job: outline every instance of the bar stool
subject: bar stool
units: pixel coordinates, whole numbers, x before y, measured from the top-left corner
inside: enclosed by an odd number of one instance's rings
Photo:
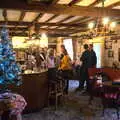
[[[57,75],[56,74],[56,79],[54,80],[50,80],[48,87],[48,107],[50,103],[50,99],[53,98],[55,99],[55,109],[57,109],[58,105],[58,100],[62,100],[63,103],[64,93],[63,95],[64,85],[63,78],[61,76]],[[57,99],[61,97],[63,99]]]

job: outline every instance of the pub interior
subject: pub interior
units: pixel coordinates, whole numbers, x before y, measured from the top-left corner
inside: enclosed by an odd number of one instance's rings
[[[120,120],[120,110],[119,112],[120,104],[120,0],[1,0],[0,7],[0,120]]]

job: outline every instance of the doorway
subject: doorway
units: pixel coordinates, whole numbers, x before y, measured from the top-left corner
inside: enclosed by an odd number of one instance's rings
[[[96,67],[99,68],[103,67],[102,66],[102,49],[103,51],[102,47],[104,47],[102,45],[104,44],[100,43],[94,43],[93,46],[93,48],[96,54],[97,58],[97,63]]]

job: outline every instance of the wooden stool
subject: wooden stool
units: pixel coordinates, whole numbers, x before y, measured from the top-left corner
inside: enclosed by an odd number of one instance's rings
[[[49,88],[48,99],[48,105],[49,107],[50,98],[53,98],[54,96],[55,100],[55,109],[57,109],[58,105],[58,101],[59,99],[57,98],[62,97],[62,100],[64,96],[63,93],[64,86],[63,85],[63,79],[62,81],[59,77],[59,79],[52,81],[52,79],[49,83],[49,87],[47,88]]]

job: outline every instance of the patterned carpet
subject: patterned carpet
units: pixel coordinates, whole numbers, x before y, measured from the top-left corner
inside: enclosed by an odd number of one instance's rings
[[[81,92],[74,92],[76,87],[78,86],[78,82],[76,81],[77,82],[70,81],[70,91],[71,91],[69,95],[67,96],[66,96],[64,105],[63,106],[59,106],[59,108],[55,111],[53,107],[47,108],[45,108],[38,112],[37,113],[27,114],[23,116],[23,120],[118,120],[117,118],[116,111],[113,109],[106,109],[104,117],[102,114],[102,108],[100,99],[96,98],[93,102],[92,105],[88,105],[88,95],[81,94]]]

